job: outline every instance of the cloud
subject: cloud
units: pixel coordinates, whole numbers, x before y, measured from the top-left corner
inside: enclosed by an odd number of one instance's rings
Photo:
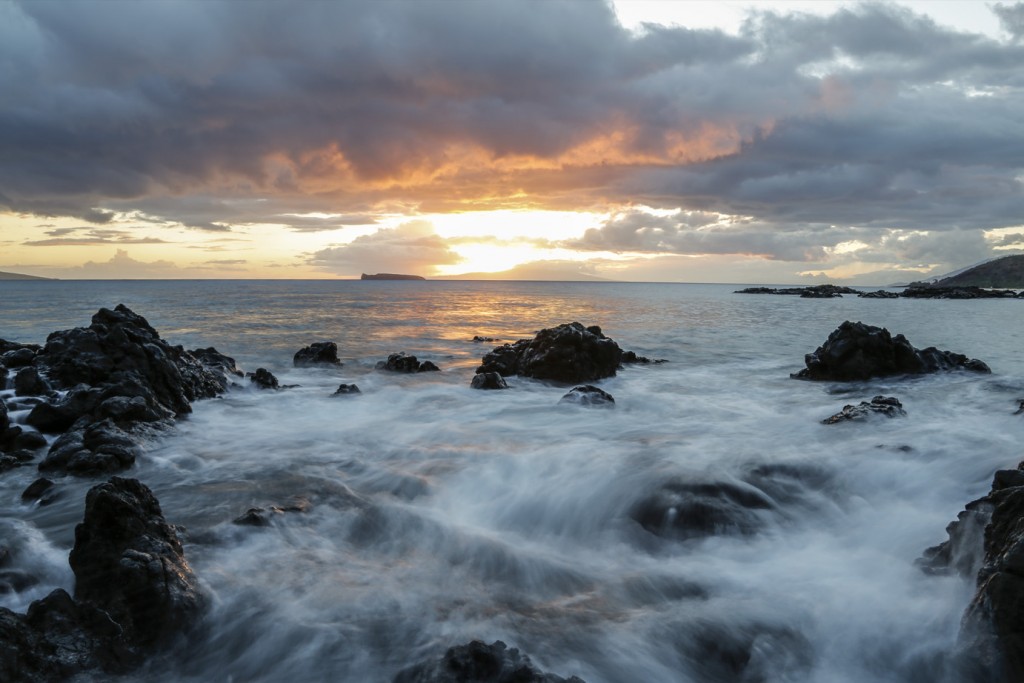
[[[118,249],[113,257],[108,261],[103,262],[89,261],[80,266],[63,270],[60,276],[69,279],[105,279],[109,278],[126,279],[179,278],[184,277],[186,271],[175,264],[165,260],[159,260],[151,262],[140,261],[130,257],[127,251]]]
[[[1015,43],[946,28],[891,3],[857,5],[826,15],[752,11],[739,34],[654,26],[630,33],[605,3],[558,1],[528,4],[489,0],[467,3],[345,2],[60,3],[10,2],[0,4],[0,133],[0,208],[46,216],[77,216],[99,225],[134,211],[154,222],[211,231],[270,221],[304,233],[373,223],[380,214],[507,207],[614,209],[633,204],[751,218],[761,228],[684,230],[669,236],[670,249],[734,249],[725,243],[747,236],[751,252],[795,259],[802,253],[793,234],[762,234],[800,224],[830,246],[847,227],[918,230],[990,229],[1015,225],[1024,211],[1024,138],[1021,25],[1022,4],[992,6]]]
[[[40,247],[65,246],[96,246],[138,244],[154,244],[167,243],[163,239],[151,237],[137,237],[128,231],[116,229],[99,229],[87,227],[66,227],[49,229],[45,233],[48,239],[30,240],[22,242],[22,246]]]
[[[992,6],[992,11],[997,15],[1004,30],[1017,40],[1024,38],[1024,2],[1019,2],[1012,5],[1008,5],[1001,3],[997,3]]]
[[[374,233],[356,238],[350,243],[317,251],[309,257],[308,262],[319,269],[342,275],[383,272],[412,274],[431,273],[434,266],[456,264],[463,259],[450,248],[448,242],[436,234],[432,225],[425,221],[410,221],[395,228],[381,229]]]

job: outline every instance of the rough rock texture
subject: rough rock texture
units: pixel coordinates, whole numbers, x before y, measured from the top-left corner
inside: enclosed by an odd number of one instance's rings
[[[319,365],[326,365],[341,366],[342,364],[337,355],[337,344],[334,342],[317,342],[305,347],[294,354],[293,363],[295,367],[305,367]]]
[[[615,406],[615,400],[612,395],[593,385],[581,385],[573,388],[560,399],[559,404],[572,404],[591,407],[604,407],[609,408]]]
[[[481,641],[473,641],[468,644],[449,648],[441,660],[424,662],[405,669],[395,676],[392,683],[584,683],[577,677],[565,678],[540,671],[533,665],[528,656],[498,640],[488,645]]]
[[[899,294],[902,298],[949,299],[976,299],[999,298],[1016,298],[1016,293],[1008,290],[986,289],[975,286],[944,286],[912,284]]]
[[[862,292],[857,295],[861,298],[884,299],[896,299],[900,298],[900,294],[896,292],[892,292],[884,290],[879,290],[872,292]]]
[[[9,412],[4,401],[0,398],[0,436],[9,428],[10,424]]]
[[[518,375],[567,383],[577,383],[597,380],[615,375],[623,352],[615,341],[605,336],[598,326],[584,327],[579,321],[541,330],[532,340],[520,340],[512,344],[505,344],[494,349],[483,357],[477,373],[496,372],[503,376]]]
[[[415,373],[431,371],[438,371],[441,369],[430,361],[425,361],[421,362],[414,356],[401,353],[390,354],[386,361],[380,361],[376,364],[376,368],[393,372],[410,373]]]
[[[47,504],[56,498],[57,493],[54,488],[55,484],[52,480],[45,478],[39,478],[27,487],[21,494],[21,500],[26,503],[37,502],[41,505]]]
[[[232,383],[234,378],[244,377],[244,373],[237,365],[235,359],[219,352],[213,347],[194,349],[191,353],[199,362],[209,370],[213,371],[220,384],[222,391],[227,389]]]
[[[890,418],[907,415],[900,401],[894,397],[887,397],[879,395],[872,398],[870,402],[863,401],[856,405],[845,405],[840,412],[822,420],[822,424],[834,424],[846,421],[860,421],[874,415],[881,415]]]
[[[846,321],[830,334],[825,343],[812,353],[805,356],[806,368],[791,376],[798,379],[844,381],[866,380],[875,377],[909,374],[920,374],[948,370],[961,369],[985,373],[991,372],[987,365],[980,360],[970,359],[963,355],[930,347],[922,350],[915,349],[903,335],[892,336],[887,329]]]
[[[507,383],[503,377],[497,372],[485,372],[474,375],[471,381],[471,388],[483,390],[497,390],[509,388]]]
[[[353,383],[341,383],[333,395],[335,396],[340,395],[347,395],[358,394],[362,392],[357,385]]]
[[[75,528],[75,544],[68,559],[76,578],[75,599],[102,609],[123,628],[125,640],[134,647],[144,649],[166,645],[193,625],[200,615],[205,601],[197,581],[184,556],[181,544],[173,527],[164,520],[159,503],[148,488],[136,480],[113,477],[110,481],[92,488],[87,495],[84,521]]]
[[[39,466],[40,471],[52,471],[57,470],[79,475],[91,475],[123,471],[133,465],[137,456],[141,453],[141,448],[135,438],[115,425],[112,420],[107,419],[65,432],[53,443],[44,459]]]
[[[823,284],[814,286],[786,288],[752,287],[737,291],[733,293],[754,294],[791,295],[806,298],[835,298],[840,297],[844,294],[858,294],[857,290],[848,287],[829,284]]]
[[[957,520],[948,527],[949,541],[926,551],[922,563],[927,571],[946,569],[969,575],[974,572],[980,558],[975,595],[963,617],[958,647],[963,680],[1014,683],[1024,680],[1024,462],[1015,470],[996,471],[990,493],[983,498],[968,504]],[[983,527],[983,555],[977,552],[978,529]]]
[[[51,389],[49,385],[36,368],[29,366],[19,370],[15,377],[14,384],[15,392],[17,396],[39,396],[48,394]]]
[[[277,390],[282,388],[277,378],[268,370],[264,368],[258,368],[255,372],[246,374],[252,384],[261,389]]]
[[[494,342],[498,340],[491,337],[478,335],[474,335],[472,339],[473,342],[481,343],[484,342]]]

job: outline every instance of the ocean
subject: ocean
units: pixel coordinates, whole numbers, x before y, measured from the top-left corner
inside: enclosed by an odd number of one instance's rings
[[[292,388],[272,393],[243,387],[193,405],[193,413],[147,443],[146,452],[127,473],[153,489],[169,521],[184,527],[186,557],[214,600],[189,649],[159,657],[127,679],[142,681],[390,681],[399,670],[474,639],[517,646],[545,671],[597,683],[745,681],[839,683],[953,681],[945,665],[974,586],[970,578],[926,575],[914,562],[968,502],[988,492],[993,472],[1024,460],[1024,416],[1012,414],[1024,395],[1024,318],[1021,300],[810,299],[732,293],[745,285],[490,282],[242,281],[0,282],[0,338],[41,344],[52,330],[88,325],[95,310],[123,303],[146,318],[168,342],[191,348],[214,346],[249,372],[263,366]],[[571,320],[598,326],[621,347],[669,363],[627,366],[598,385],[616,398],[612,410],[558,404],[568,387],[513,376],[508,392],[470,390],[474,369],[493,344],[472,342],[475,334],[510,342]],[[40,578],[38,585],[0,596],[0,605],[19,611],[57,587],[74,589],[67,557],[92,479],[64,478],[57,501],[29,507],[19,497],[38,472],[27,466],[0,475],[0,527],[21,568]],[[788,377],[846,319],[902,332],[915,347],[934,346],[986,361],[994,374],[951,373],[859,383],[804,382]],[[656,535],[638,523],[636,509],[658,492],[693,485],[757,488],[770,502],[752,511],[747,525],[690,538]],[[896,396],[908,415],[824,426],[821,419],[875,395]],[[292,354],[316,341],[336,341],[344,366],[294,369]],[[400,376],[375,369],[375,363],[400,350],[437,363],[442,372]],[[305,499],[308,510],[278,514],[264,529],[231,524],[249,508],[287,505]],[[339,383],[357,383],[362,394],[332,397]]]

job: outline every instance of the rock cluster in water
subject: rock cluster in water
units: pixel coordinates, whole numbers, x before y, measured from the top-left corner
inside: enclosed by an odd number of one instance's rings
[[[377,369],[407,374],[434,371],[438,371],[441,369],[431,361],[419,361],[416,356],[401,353],[390,354],[385,361],[379,361],[376,365]]]
[[[84,521],[75,528],[75,543],[69,559],[75,578],[74,598],[59,588],[31,605],[24,616],[0,607],[0,680],[35,682],[64,680],[86,670],[123,674],[139,664],[145,655],[168,646],[194,626],[204,610],[206,598],[186,560],[174,527],[167,523],[153,493],[137,480],[116,478],[92,488],[87,495]]]
[[[831,334],[823,345],[805,357],[806,368],[791,376],[800,379],[835,381],[855,381],[887,376],[930,373],[938,371],[960,369],[984,373],[992,372],[981,360],[970,359],[963,355],[930,347],[921,350],[914,348],[902,334],[892,336],[888,330],[858,322],[845,321]]]
[[[754,294],[791,295],[806,298],[840,298],[844,294],[860,294],[857,290],[848,287],[829,284],[823,284],[814,286],[785,288],[753,287],[735,291],[735,293]]]
[[[840,298],[844,294],[852,294],[862,298],[894,299],[899,298],[932,299],[977,299],[1000,298],[1024,298],[1024,291],[1019,293],[1004,289],[986,289],[975,286],[940,286],[914,283],[899,292],[884,290],[864,292],[848,287],[829,284],[804,287],[774,288],[762,286],[745,288],[734,292],[744,294],[762,294],[798,296],[802,298]]]
[[[856,421],[863,420],[870,416],[879,415],[891,418],[906,415],[901,402],[895,397],[879,396],[872,397],[871,402],[863,401],[856,405],[849,404],[844,406],[840,412],[822,420],[822,424],[834,424],[846,421]]]
[[[591,407],[614,407],[615,401],[612,395],[597,387],[592,385],[582,385],[573,388],[559,400],[559,404],[570,404]]]
[[[338,350],[336,342],[317,342],[301,349],[293,355],[293,365],[296,367],[305,367],[321,365],[341,367],[342,363],[338,357]]]
[[[585,683],[575,675],[567,679],[560,676],[540,671],[533,664],[528,656],[498,640],[488,645],[481,641],[473,641],[468,644],[449,648],[440,661],[426,661],[408,668],[398,673],[392,683]]]

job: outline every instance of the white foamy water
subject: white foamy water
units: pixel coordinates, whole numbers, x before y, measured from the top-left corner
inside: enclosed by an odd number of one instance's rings
[[[540,669],[594,683],[628,681],[939,682],[973,585],[965,579],[924,575],[913,563],[925,548],[945,539],[944,528],[968,501],[987,493],[993,471],[1019,462],[1024,418],[1012,414],[1024,392],[1021,301],[814,300],[733,294],[729,286],[526,283],[4,283],[0,337],[41,343],[49,331],[85,324],[98,307],[123,302],[148,319],[166,340],[191,348],[213,345],[249,370],[265,366],[295,389],[273,393],[245,389],[195,405],[193,414],[155,442],[129,473],[153,488],[169,520],[188,528],[186,556],[215,600],[190,649],[153,663],[134,678],[158,681],[389,681],[400,669],[472,639],[502,640],[528,653]],[[473,368],[492,345],[469,342],[476,333],[510,341],[572,319],[599,326],[623,347],[670,363],[626,368],[598,384],[617,399],[612,411],[557,404],[567,388],[511,377],[511,391],[471,391]],[[994,375],[955,374],[857,384],[807,383],[788,378],[840,322],[849,319],[889,327],[920,347],[933,345],[987,361]],[[32,467],[0,475],[2,527],[28,549],[14,558],[39,575],[40,585],[0,599],[14,610],[72,580],[65,561],[91,480],[61,480],[62,497],[45,508],[22,505],[19,492],[37,475]],[[752,511],[753,531],[677,540],[653,536],[630,516],[640,502],[668,483],[758,485],[772,505]],[[819,420],[878,393],[900,398],[908,417],[826,426]],[[298,348],[319,340],[338,341],[344,368],[293,369],[290,358]],[[375,371],[373,363],[398,350],[437,362],[443,372],[404,376]],[[286,506],[298,497],[309,502],[307,511],[277,514],[267,529],[230,523],[250,507]],[[361,395],[331,397],[340,382],[358,383]]]

